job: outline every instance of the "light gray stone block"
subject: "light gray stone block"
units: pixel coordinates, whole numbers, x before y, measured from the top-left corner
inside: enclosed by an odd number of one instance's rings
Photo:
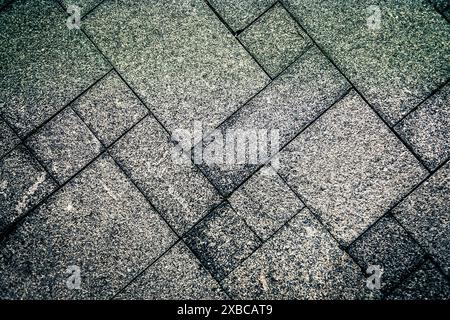
[[[369,226],[384,214],[426,176],[427,172],[419,162],[385,125],[356,92],[352,91],[336,104],[284,149],[280,156],[280,173],[290,186],[306,201],[306,205],[316,213],[342,244],[349,244]]]

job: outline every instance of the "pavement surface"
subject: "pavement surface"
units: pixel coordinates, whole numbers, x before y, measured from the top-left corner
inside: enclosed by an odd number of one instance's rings
[[[0,291],[0,299],[450,299],[450,2],[443,0],[95,0],[0,0]]]

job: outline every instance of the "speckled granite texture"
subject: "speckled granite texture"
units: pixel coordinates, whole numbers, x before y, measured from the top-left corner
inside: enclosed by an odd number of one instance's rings
[[[0,299],[441,299],[450,300],[450,30],[448,1],[432,0],[258,0],[0,0],[0,281]],[[80,28],[74,28],[75,12],[79,12]]]

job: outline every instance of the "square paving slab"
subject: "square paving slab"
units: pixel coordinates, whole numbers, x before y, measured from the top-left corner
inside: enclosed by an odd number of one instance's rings
[[[280,158],[280,174],[297,193],[305,199],[307,205],[314,211],[337,238],[344,244],[348,244],[386,212],[419,182],[424,178],[427,173],[420,163],[384,124],[380,119],[356,92],[352,91],[336,104],[284,149]]]
[[[390,217],[385,217],[380,220],[350,246],[349,253],[354,257],[358,264],[366,270],[371,266],[379,266],[383,271],[381,278],[381,290],[387,290],[400,283],[402,279],[412,272],[423,260],[424,253],[418,245],[396,221]]]
[[[255,56],[256,60],[260,62],[263,68],[268,72],[271,77],[275,77],[293,62],[309,46],[309,40],[289,14],[280,4],[277,4],[269,10],[259,19],[240,34],[239,38],[249,51]]]
[[[73,103],[72,107],[105,146],[108,146],[128,130],[148,113],[145,107],[115,72],[112,72],[92,87],[92,88]]]
[[[213,211],[202,221],[186,234],[185,240],[187,244],[199,258],[202,263],[208,268],[217,279],[221,280],[251,254],[260,244],[260,240],[246,224],[243,219],[239,217],[233,209],[228,203],[224,203]]]

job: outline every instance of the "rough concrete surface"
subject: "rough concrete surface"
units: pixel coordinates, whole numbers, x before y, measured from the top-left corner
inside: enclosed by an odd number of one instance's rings
[[[47,0],[0,0],[0,245],[0,299],[118,299],[122,300],[213,299],[450,299],[450,4],[444,0]]]

